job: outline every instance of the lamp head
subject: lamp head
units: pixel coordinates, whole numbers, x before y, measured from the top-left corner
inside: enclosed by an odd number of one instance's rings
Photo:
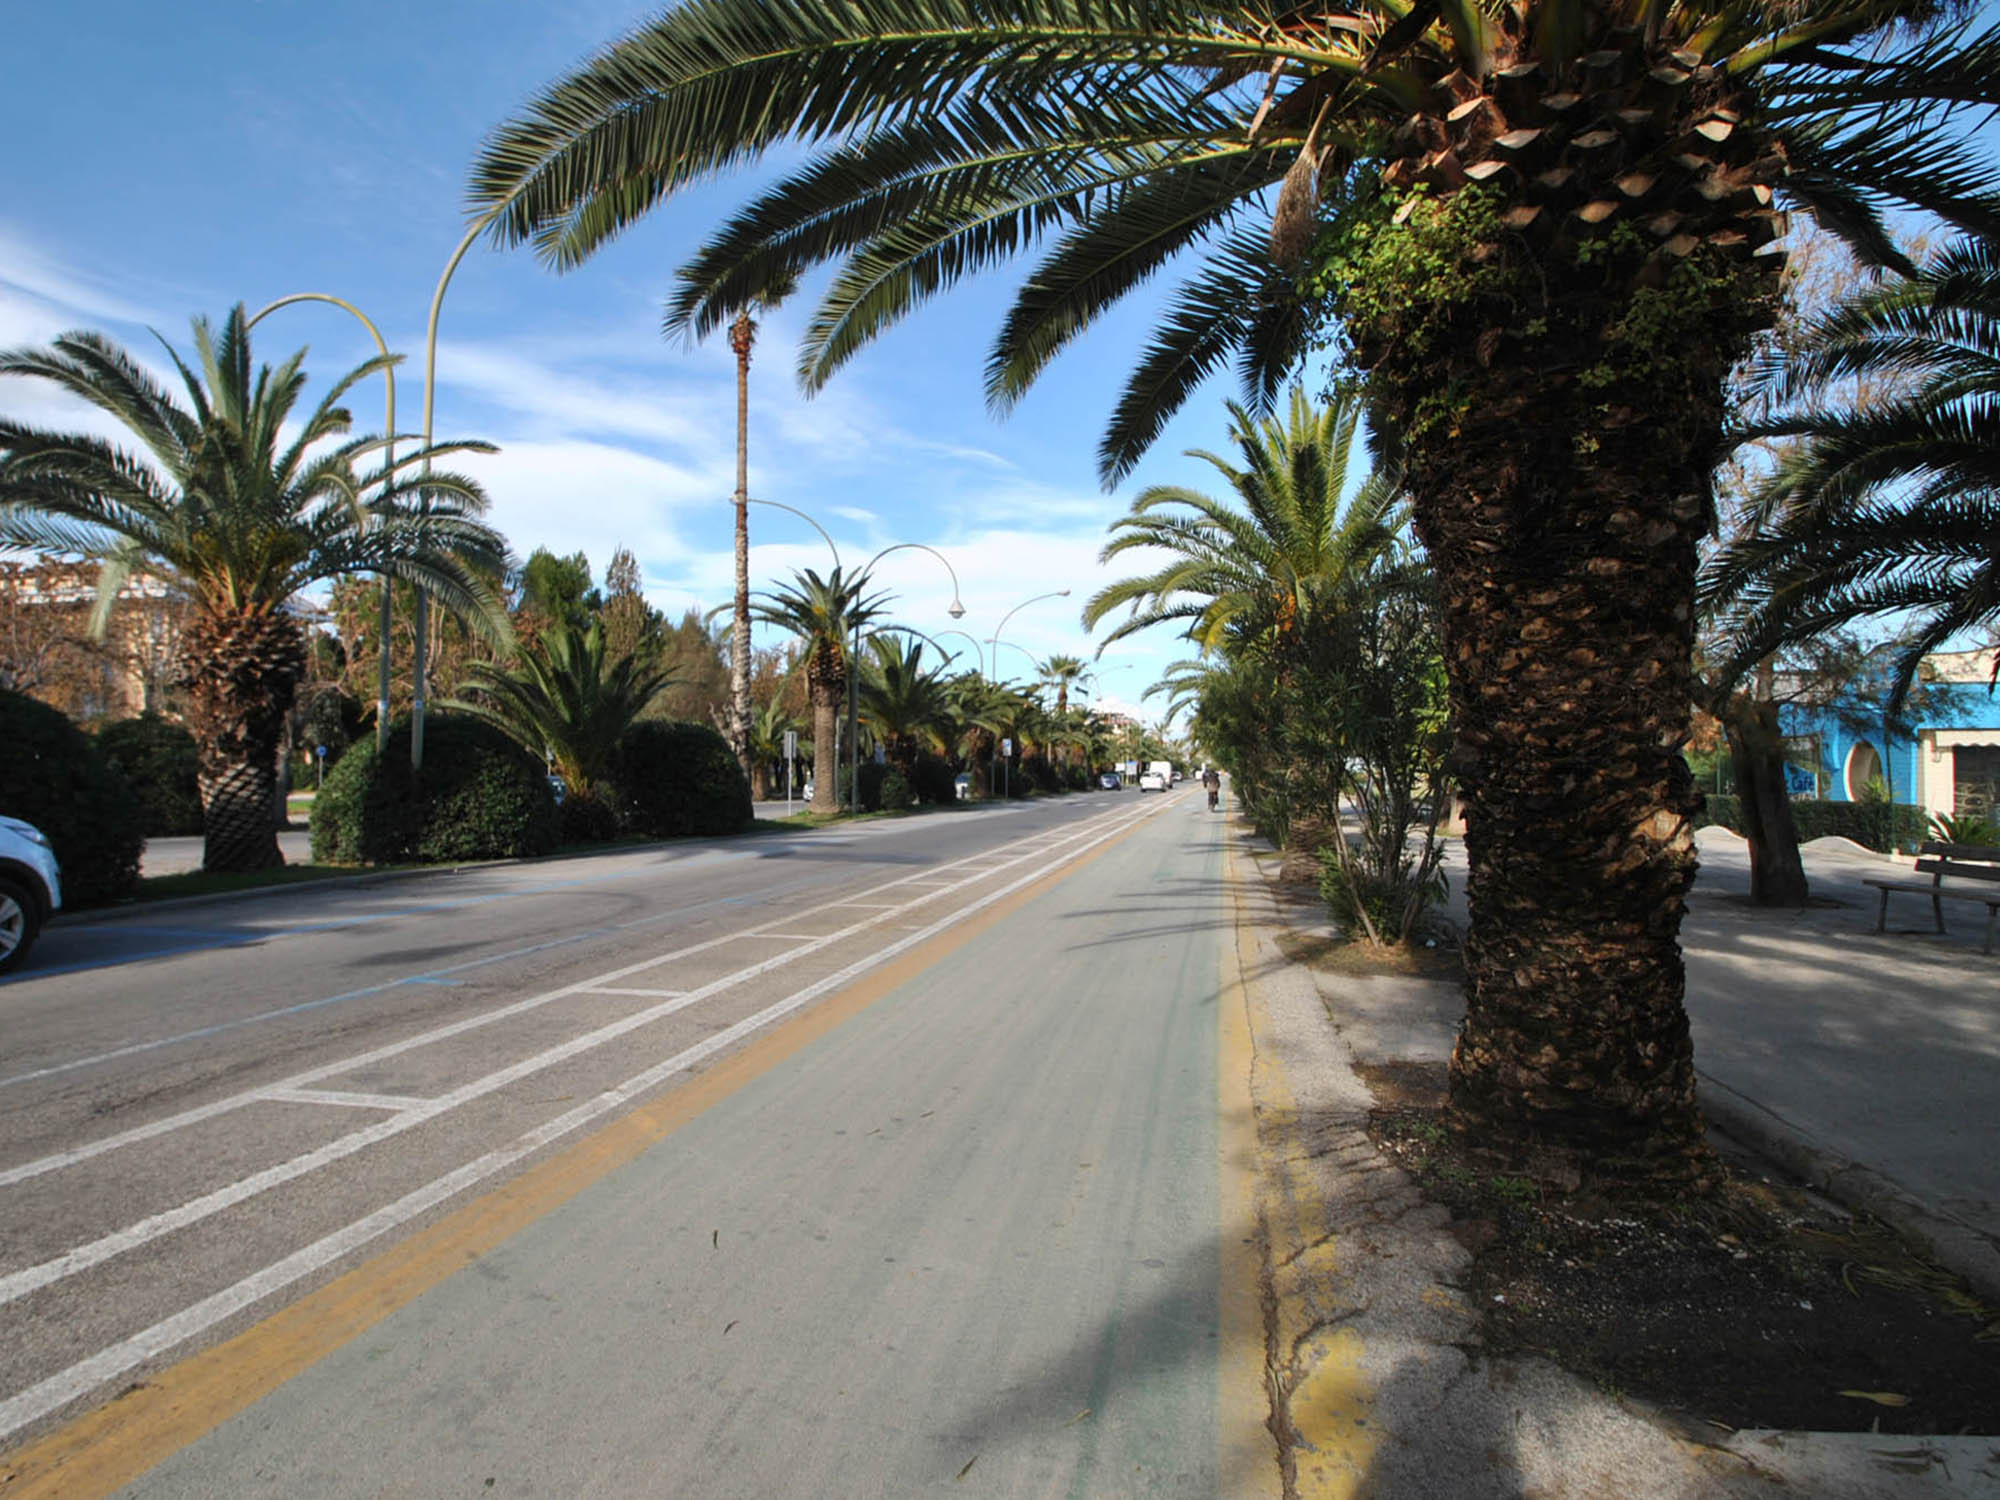
[[[948,610],[948,615],[955,620],[963,617],[967,611],[959,599],[955,598]]]

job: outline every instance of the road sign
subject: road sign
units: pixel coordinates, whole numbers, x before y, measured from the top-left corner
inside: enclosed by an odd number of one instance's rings
[[[797,754],[797,732],[793,730],[787,730],[784,735],[783,752],[785,759],[790,760],[795,758]]]
[[[1001,752],[1003,756],[1011,757],[1013,748],[1012,739],[1002,739],[1001,744]]]

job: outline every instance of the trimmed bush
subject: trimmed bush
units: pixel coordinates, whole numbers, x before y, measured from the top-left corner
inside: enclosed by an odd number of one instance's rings
[[[613,806],[598,794],[570,790],[559,807],[560,840],[565,844],[606,842],[616,837],[619,831],[619,819]]]
[[[901,772],[891,768],[883,779],[879,793],[879,804],[881,808],[893,811],[903,811],[914,805],[915,799],[909,782]]]
[[[0,689],[0,812],[33,823],[50,840],[60,865],[66,907],[113,901],[129,895],[137,885],[139,861],[145,840],[143,808],[132,786],[109,762],[91,738],[56,709],[24,695]]]
[[[1909,804],[1865,803],[1796,799],[1790,805],[1800,843],[1827,836],[1841,836],[1879,852],[1891,852],[1898,847],[1913,847],[1927,837],[1928,819],[1924,810]],[[1695,820],[1695,827],[1717,825],[1741,833],[1741,799],[1733,794],[1707,794],[1704,807]]]
[[[911,779],[913,789],[919,801],[930,804],[951,805],[956,802],[956,769],[949,760],[935,754],[922,754],[916,759]]]
[[[883,785],[890,770],[885,764],[865,759],[859,766],[861,796],[860,801],[861,810],[872,812],[881,810]],[[839,769],[837,785],[839,800],[843,808],[849,805],[852,782],[849,765],[843,764]]]
[[[96,736],[98,748],[132,787],[140,809],[143,831],[146,838],[197,835],[203,832],[203,814],[198,784],[198,749],[194,737],[182,725],[150,711],[138,717],[107,724]]]
[[[409,723],[399,723],[391,732],[385,752],[378,753],[372,738],[356,742],[333,768],[314,804],[311,820],[313,859],[326,863],[444,863],[529,856],[551,852],[559,844],[560,822],[542,764],[500,731],[468,717],[440,713],[426,719],[425,765],[420,775],[411,771]]]
[[[687,722],[643,721],[633,724],[621,738],[613,758],[612,777],[628,829],[649,837],[731,834],[747,829],[754,819],[749,784],[726,740],[710,726]]]

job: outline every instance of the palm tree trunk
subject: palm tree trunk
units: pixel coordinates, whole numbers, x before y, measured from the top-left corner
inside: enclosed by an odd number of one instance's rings
[[[817,679],[811,683],[811,707],[814,729],[814,782],[811,812],[832,815],[839,811],[839,757],[836,752],[837,723],[840,711],[840,701],[837,693],[827,691]]]
[[[755,326],[746,311],[738,314],[731,327],[731,345],[737,359],[737,420],[734,558],[735,566],[735,593],[731,653],[731,744],[746,775],[752,774],[750,747],[751,713],[750,690],[751,667],[747,460],[748,378]]]
[[[289,711],[308,659],[298,624],[283,613],[252,611],[207,613],[192,623],[183,639],[183,685],[188,689],[188,718],[199,748],[198,779],[204,811],[204,869],[217,872],[263,869],[283,864],[271,813],[277,784],[277,758]]]
[[[1809,884],[1803,868],[1796,824],[1791,812],[1783,740],[1779,730],[1777,703],[1768,700],[1739,696],[1729,704],[1723,722],[1737,784],[1743,835],[1747,841],[1751,873],[1751,900],[1754,905],[1804,907],[1809,901]]]

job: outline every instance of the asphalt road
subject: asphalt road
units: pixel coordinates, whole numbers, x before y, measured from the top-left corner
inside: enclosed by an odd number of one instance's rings
[[[206,1437],[168,1420],[134,1493],[912,1494],[948,1481],[970,1493],[1217,1493],[1218,1272],[1216,1014],[1221,921],[1216,830],[1192,797],[1127,794],[346,888],[51,930],[29,971],[0,990],[0,1431],[29,1438],[131,1386],[172,1388],[185,1355],[242,1332],[210,1359],[269,1394]],[[273,1310],[294,1303],[294,1325],[401,1249],[412,1257],[472,1209],[567,1171],[552,1205],[440,1269],[359,1338],[328,1332],[292,1365],[253,1352]],[[614,1171],[568,1163],[620,1125],[646,1137]]]

